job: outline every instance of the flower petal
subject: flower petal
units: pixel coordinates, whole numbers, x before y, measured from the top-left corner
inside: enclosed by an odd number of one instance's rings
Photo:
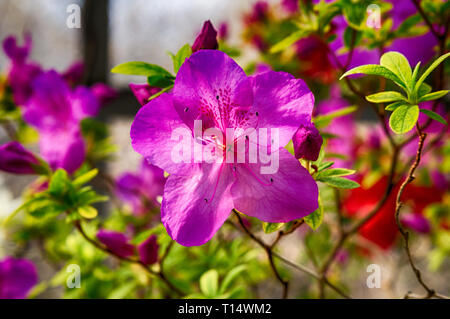
[[[180,244],[186,246],[197,246],[208,242],[228,217],[233,207],[232,199],[229,193],[232,175],[229,166],[215,163],[213,164],[203,164],[201,168],[191,171],[191,175],[187,176],[177,176],[173,175],[169,176],[165,186],[161,214],[161,219],[169,235]]]
[[[175,107],[180,116],[187,125],[192,128],[195,120],[202,119],[204,128],[211,127],[221,128],[224,132],[226,127],[236,127],[230,121],[230,114],[238,110],[248,110],[252,104],[253,100],[252,92],[249,81],[241,67],[232,59],[223,52],[215,50],[200,50],[187,59],[178,72],[173,90]]]
[[[22,299],[26,298],[28,293],[33,286],[37,284],[38,278],[35,266],[29,261],[25,259],[15,259],[11,257],[8,257],[0,261],[0,299]]]
[[[188,174],[193,162],[192,157],[187,164],[182,161],[178,164],[172,157],[172,151],[178,145],[184,145],[190,152],[192,147],[192,134],[180,141],[175,139],[171,140],[172,132],[178,129],[191,132],[189,128],[184,124],[175,110],[173,104],[171,95],[165,93],[151,101],[139,110],[132,125],[130,134],[134,150],[142,155],[151,163],[161,168],[170,173]]]
[[[258,127],[263,128],[278,128],[280,133],[280,137],[279,146],[285,146],[300,126],[303,125],[307,126],[311,121],[311,116],[314,105],[314,96],[303,80],[294,78],[290,73],[269,71],[250,77],[254,95],[254,103],[253,108],[255,112],[258,112]]]
[[[231,194],[233,198],[235,208],[245,214],[259,219],[266,222],[287,222],[301,218],[311,213],[318,208],[318,186],[306,169],[285,149],[279,149],[279,168],[277,172],[273,174],[260,174],[261,163],[255,164],[238,164],[236,167],[236,181],[231,188]]]

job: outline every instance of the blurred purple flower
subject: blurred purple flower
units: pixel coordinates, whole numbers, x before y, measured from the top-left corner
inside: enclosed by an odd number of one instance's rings
[[[141,164],[140,170],[136,173],[124,173],[117,179],[116,186],[116,191],[119,198],[125,202],[131,205],[133,213],[140,215],[146,213],[151,209],[159,204],[157,201],[157,196],[162,196],[165,182],[164,174],[163,170],[150,164],[144,159]]]
[[[56,71],[49,71],[41,74],[34,80],[32,86],[33,92],[26,104],[23,115],[25,121],[39,131],[40,137],[39,143],[41,156],[50,164],[52,169],[61,168],[65,169],[70,173],[74,172],[84,161],[85,152],[85,148],[80,129],[80,121],[85,118],[91,116],[95,116],[99,110],[99,103],[95,95],[87,87],[79,86],[72,91],[62,77]]]
[[[295,13],[298,11],[299,7],[299,0],[282,0],[281,4],[284,10],[289,13]]]
[[[21,107],[24,103],[25,104],[32,92],[31,85],[32,81],[42,72],[41,68],[37,64],[28,62],[27,61],[31,48],[32,42],[30,34],[25,34],[25,43],[23,47],[18,46],[16,38],[12,36],[6,38],[3,43],[3,47],[4,51],[11,61],[11,63],[7,77],[8,82],[12,90],[14,102]]]
[[[196,52],[203,49],[217,49],[218,47],[217,37],[217,33],[209,19],[204,24],[200,33],[195,40],[193,45],[192,46],[192,52]]]
[[[224,22],[223,22],[219,25],[218,32],[218,38],[221,40],[226,40],[229,34],[229,27],[228,23]]]
[[[323,139],[316,127],[312,123],[306,126],[301,126],[294,135],[293,140],[295,155],[297,159],[303,158],[312,161],[317,161],[323,141]]]
[[[406,213],[401,215],[401,221],[403,225],[417,232],[422,233],[429,233],[431,229],[431,226],[429,222],[425,217],[420,214],[416,213]]]
[[[120,257],[125,258],[132,256],[135,252],[135,247],[129,243],[129,240],[123,233],[102,229],[97,232],[97,237],[99,241],[103,244],[112,252],[116,255]]]
[[[7,257],[0,261],[0,299],[25,299],[32,287],[37,284],[38,278],[35,266],[29,261],[25,259],[16,259],[11,257]]]
[[[131,83],[130,82],[129,86],[132,92],[135,96],[138,101],[141,105],[144,105],[148,103],[148,99],[155,94],[161,91],[161,88],[153,87],[146,83],[139,84]]]
[[[267,2],[265,1],[258,1],[253,5],[251,13],[246,17],[245,21],[247,24],[251,24],[256,22],[260,22],[266,19],[269,10],[269,6]]]
[[[287,222],[308,215],[318,207],[318,186],[306,169],[284,147],[292,138],[299,126],[310,123],[314,100],[312,93],[304,82],[287,73],[270,71],[250,77],[225,53],[215,50],[202,50],[191,55],[181,67],[177,75],[172,94],[164,93],[141,108],[131,127],[132,147],[151,163],[165,170],[170,174],[165,185],[161,213],[161,219],[170,236],[179,243],[186,246],[201,245],[210,240],[228,217],[233,208],[266,222]],[[193,131],[194,120],[202,120],[204,129],[215,127],[224,134],[229,127],[239,130],[258,127],[270,129],[275,127],[279,133],[279,149],[270,151],[278,153],[279,160],[278,172],[261,174],[262,163],[226,163],[224,153],[221,161],[194,163],[177,163],[172,160],[172,150],[180,142],[171,138],[173,129],[180,128]],[[267,150],[268,145],[258,145]],[[192,145],[193,140],[184,141]],[[237,143],[238,136],[232,143]]]
[[[16,174],[37,174],[35,168],[39,163],[38,159],[29,151],[26,149],[19,143],[15,141],[6,143],[0,146],[0,170]]]
[[[138,250],[140,261],[147,265],[150,265],[156,263],[158,259],[158,252],[159,246],[157,242],[157,238],[156,235],[152,235],[146,240],[138,246]]]
[[[75,86],[81,83],[82,77],[83,79],[84,69],[84,63],[80,61],[76,61],[78,62],[73,63],[62,75],[65,81],[71,86]]]
[[[107,104],[118,97],[118,92],[113,88],[106,84],[102,83],[95,83],[90,89],[99,102],[100,106],[106,105]]]

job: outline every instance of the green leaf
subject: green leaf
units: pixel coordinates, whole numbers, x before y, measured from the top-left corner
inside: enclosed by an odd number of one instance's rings
[[[389,124],[391,128],[395,133],[400,134],[405,133],[411,130],[417,122],[419,114],[419,107],[416,105],[410,106],[412,105],[402,105],[395,109],[391,116],[389,120]]]
[[[55,216],[65,212],[67,209],[67,207],[63,205],[57,203],[47,198],[43,198],[39,201],[35,202],[27,207],[27,210],[30,215],[36,218],[41,218],[51,216]]]
[[[157,75],[164,76],[169,78],[173,78],[172,74],[163,68],[157,65],[144,62],[136,61],[128,62],[120,64],[114,67],[111,71],[113,73],[125,74],[130,75],[139,75],[148,77]]]
[[[358,3],[354,3],[354,1],[348,0],[341,0],[340,5],[341,3],[344,16],[349,25],[357,29],[361,29],[365,20],[366,16],[366,8],[369,3],[366,1],[359,1]]]
[[[87,183],[97,176],[98,172],[98,169],[92,169],[86,173],[76,178],[72,183],[75,186],[79,186],[83,185]]]
[[[308,32],[304,30],[297,30],[284,39],[277,43],[273,46],[271,47],[269,52],[273,54],[273,53],[277,53],[284,50],[302,38],[308,35]]]
[[[315,125],[318,129],[322,128],[328,125],[333,119],[353,113],[358,108],[355,106],[350,106],[343,108],[336,111],[330,112],[326,114],[317,116],[313,119],[313,121]]]
[[[380,60],[380,65],[385,67],[394,73],[397,77],[401,79],[405,86],[409,87],[411,81],[412,75],[412,71],[408,61],[404,55],[400,53],[395,51],[391,51],[383,54]]]
[[[189,44],[185,44],[184,46],[180,48],[176,55],[172,55],[173,65],[174,71],[176,74],[183,63],[184,63],[185,59],[189,57],[192,53],[192,49],[190,45]]]
[[[174,81],[173,77],[169,77],[161,75],[153,75],[155,76],[151,76],[147,77],[147,82],[150,86],[162,88],[166,87],[170,85],[173,85]]]
[[[98,210],[91,206],[81,206],[83,207],[79,207],[77,211],[83,217],[87,219],[92,219],[98,216]]]
[[[344,32],[344,37],[343,35],[344,41],[344,43],[347,48],[351,48],[352,44],[354,48],[356,46],[357,46],[360,41],[362,37],[362,32],[360,32],[350,27],[347,27]],[[354,36],[354,40],[353,38]]]
[[[446,95],[450,91],[448,90],[441,90],[439,91],[438,91],[427,94],[424,95],[419,98],[419,102],[429,101],[431,100],[435,100],[441,98]]]
[[[57,197],[61,195],[62,193],[66,191],[69,181],[67,172],[63,169],[58,169],[53,175],[51,178],[48,189],[49,193]]]
[[[345,178],[339,177],[325,177],[320,180],[330,186],[337,188],[348,189],[352,189],[360,187],[360,185],[356,182]]]
[[[215,269],[211,269],[202,275],[200,279],[200,289],[202,293],[206,296],[211,298],[217,295],[218,291],[218,273]]]
[[[319,197],[319,207],[312,213],[308,215],[303,218],[305,222],[312,230],[316,230],[321,224],[323,222],[324,212],[323,206],[322,203],[320,195]]]
[[[422,19],[419,13],[415,13],[417,14],[412,15],[405,19],[395,31],[394,33],[396,38],[399,37],[410,37],[417,36],[421,35],[426,32],[426,26],[422,26],[417,24],[422,21]]]
[[[395,91],[384,91],[386,92],[382,92],[366,96],[367,101],[374,103],[379,103],[392,102],[401,100],[405,100],[406,102],[406,98],[400,93]]]
[[[417,82],[415,86],[415,90],[418,90],[422,84],[431,72],[441,63],[448,57],[450,56],[450,52],[444,55],[443,55],[434,61],[429,67],[422,75]]]
[[[149,98],[148,101],[152,100],[152,99],[156,98],[162,94],[168,91],[173,88],[173,85],[171,85],[161,90],[160,92],[156,93]]]
[[[447,123],[445,119],[440,115],[430,110],[426,109],[420,109],[420,113],[421,112],[425,114],[429,117],[445,125],[447,125]]]
[[[385,110],[389,111],[393,111],[399,107],[399,106],[404,105],[409,105],[404,102],[405,101],[402,101],[398,102],[392,103],[386,106]]]
[[[283,227],[284,223],[275,223],[263,222],[262,225],[264,233],[268,234],[276,231],[282,227]]]
[[[318,168],[318,172],[319,172],[330,167],[335,163],[333,162],[325,162],[321,164]]]
[[[221,284],[219,292],[219,294],[224,294],[226,291],[230,286],[235,279],[247,268],[246,265],[238,265],[228,272]]]
[[[413,72],[412,77],[412,83],[415,83],[419,70],[421,62],[419,61],[416,65]]]
[[[404,88],[406,88],[405,84],[391,71],[385,67],[380,65],[370,64],[368,65],[364,65],[356,67],[344,73],[340,78],[340,80],[345,77],[349,75],[358,74],[374,75],[378,75],[384,77],[393,81],[399,85]]]
[[[417,94],[418,94],[419,98],[421,96],[423,96],[431,92],[432,91],[432,87],[426,83],[422,83],[419,89]]]
[[[348,169],[340,168],[335,168],[333,169],[329,169],[323,170],[316,175],[316,179],[319,180],[322,178],[326,177],[339,176],[345,176],[354,174],[357,171]]]

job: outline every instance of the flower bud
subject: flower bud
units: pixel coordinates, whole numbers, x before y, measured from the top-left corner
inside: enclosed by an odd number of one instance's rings
[[[134,246],[128,242],[128,238],[123,234],[119,232],[111,231],[102,229],[98,231],[97,236],[98,240],[102,243],[112,252],[119,257],[126,258],[133,255],[135,250]]]
[[[29,151],[26,149],[19,143],[15,141],[6,143],[0,146],[0,169],[7,172],[17,174],[36,174],[38,173],[37,169],[40,164],[38,159]]]
[[[323,141],[323,139],[319,132],[312,123],[308,126],[301,126],[294,135],[293,140],[295,155],[297,159],[303,158],[309,160],[314,161],[318,158]]]
[[[158,259],[158,252],[159,246],[157,242],[157,238],[156,235],[152,235],[145,241],[138,246],[138,251],[140,260],[144,263],[144,264],[149,265],[156,263]]]
[[[195,40],[193,45],[192,46],[192,52],[196,52],[202,49],[217,49],[218,47],[217,37],[217,33],[209,19],[204,24],[200,33]]]

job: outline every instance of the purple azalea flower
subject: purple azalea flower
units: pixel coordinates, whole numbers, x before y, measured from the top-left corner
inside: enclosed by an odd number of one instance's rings
[[[69,85],[73,86],[77,85],[82,82],[81,81],[83,77],[84,71],[84,63],[80,61],[76,61],[78,62],[73,63],[62,75],[64,79]]]
[[[98,101],[100,106],[106,105],[116,98],[118,97],[118,92],[113,88],[103,83],[95,83],[90,89]]]
[[[299,0],[282,0],[281,4],[284,10],[289,13],[295,13],[298,11],[299,7]]]
[[[38,278],[35,266],[29,261],[25,259],[16,259],[11,257],[7,257],[0,262],[0,299],[22,299],[26,298],[31,288],[38,283]]]
[[[143,159],[139,172],[135,173],[123,173],[118,179],[116,183],[116,191],[119,198],[127,203],[131,205],[133,212],[139,215],[147,213],[152,208],[158,205],[157,196],[162,196],[165,182],[165,179],[163,170],[155,166],[148,164],[146,160]]]
[[[260,22],[266,19],[269,11],[269,4],[265,1],[258,1],[253,5],[251,13],[246,17],[246,23],[249,24]]]
[[[37,173],[35,168],[39,165],[39,161],[31,152],[26,149],[19,143],[15,141],[6,143],[0,146],[0,169],[7,172],[17,174],[35,174]]]
[[[84,143],[81,135],[79,122],[84,118],[91,116],[95,116],[99,110],[99,103],[96,97],[88,88],[81,86],[71,90],[62,77],[54,71],[49,71],[43,73],[34,80],[32,85],[33,93],[26,105],[23,116],[25,121],[39,131],[40,137],[40,152],[42,156],[50,165],[52,169],[61,168],[65,169],[70,173],[74,172],[84,161],[85,151]]]
[[[25,43],[23,47],[18,46],[16,38],[12,36],[6,38],[3,43],[3,49],[7,56],[11,59],[11,63],[7,77],[8,82],[12,90],[14,102],[18,105],[22,105],[25,104],[32,92],[31,83],[42,71],[38,65],[27,61],[31,48],[32,43],[31,37],[28,33],[25,37]]]
[[[316,127],[312,123],[307,126],[301,126],[294,135],[293,140],[295,155],[297,159],[303,158],[312,161],[317,161],[323,141],[323,139]]]
[[[140,261],[147,265],[150,265],[156,263],[158,259],[158,252],[159,246],[157,242],[157,238],[156,235],[152,235],[146,240],[138,246],[138,250]]]
[[[200,33],[195,40],[193,45],[192,46],[192,52],[196,52],[202,49],[217,49],[218,47],[217,37],[217,33],[209,19],[204,24]]]
[[[143,105],[147,104],[150,97],[157,93],[161,91],[161,88],[153,87],[146,83],[139,84],[131,83],[130,82],[129,86],[132,92],[133,93],[140,104]]]
[[[420,233],[429,233],[431,230],[431,226],[429,222],[425,217],[420,214],[416,213],[408,213],[406,214],[402,214],[401,219],[402,224],[407,227],[412,229]]]
[[[129,239],[123,234],[119,232],[102,229],[97,232],[97,237],[99,241],[103,244],[112,252],[116,255],[120,257],[125,258],[132,256],[135,252],[135,247],[129,243]]]
[[[315,98],[304,82],[286,73],[269,71],[258,75],[247,77],[244,71],[225,53],[214,50],[201,50],[187,59],[178,72],[172,93],[164,93],[141,108],[131,127],[132,147],[150,162],[171,174],[165,183],[161,214],[161,219],[170,236],[179,243],[186,246],[202,245],[210,239],[226,220],[233,208],[266,222],[287,222],[308,215],[318,207],[318,186],[305,168],[283,147],[289,142],[299,126],[310,123]],[[224,152],[218,152],[219,160],[211,163],[177,162],[172,159],[172,152],[180,143],[190,149],[193,143],[201,143],[193,138],[195,120],[202,120],[204,129],[215,128],[225,136],[227,127],[240,131],[255,128],[276,128],[279,132],[279,149],[270,147],[270,153],[278,155],[279,169],[274,173],[260,174],[263,163],[226,163],[225,154],[229,152],[235,156],[231,148],[244,135],[232,136],[228,146],[220,145]],[[174,129],[183,129],[191,132],[189,141],[178,141],[171,138]],[[202,141],[207,145],[217,145],[212,139]],[[259,149],[267,149],[267,145],[258,145]]]

